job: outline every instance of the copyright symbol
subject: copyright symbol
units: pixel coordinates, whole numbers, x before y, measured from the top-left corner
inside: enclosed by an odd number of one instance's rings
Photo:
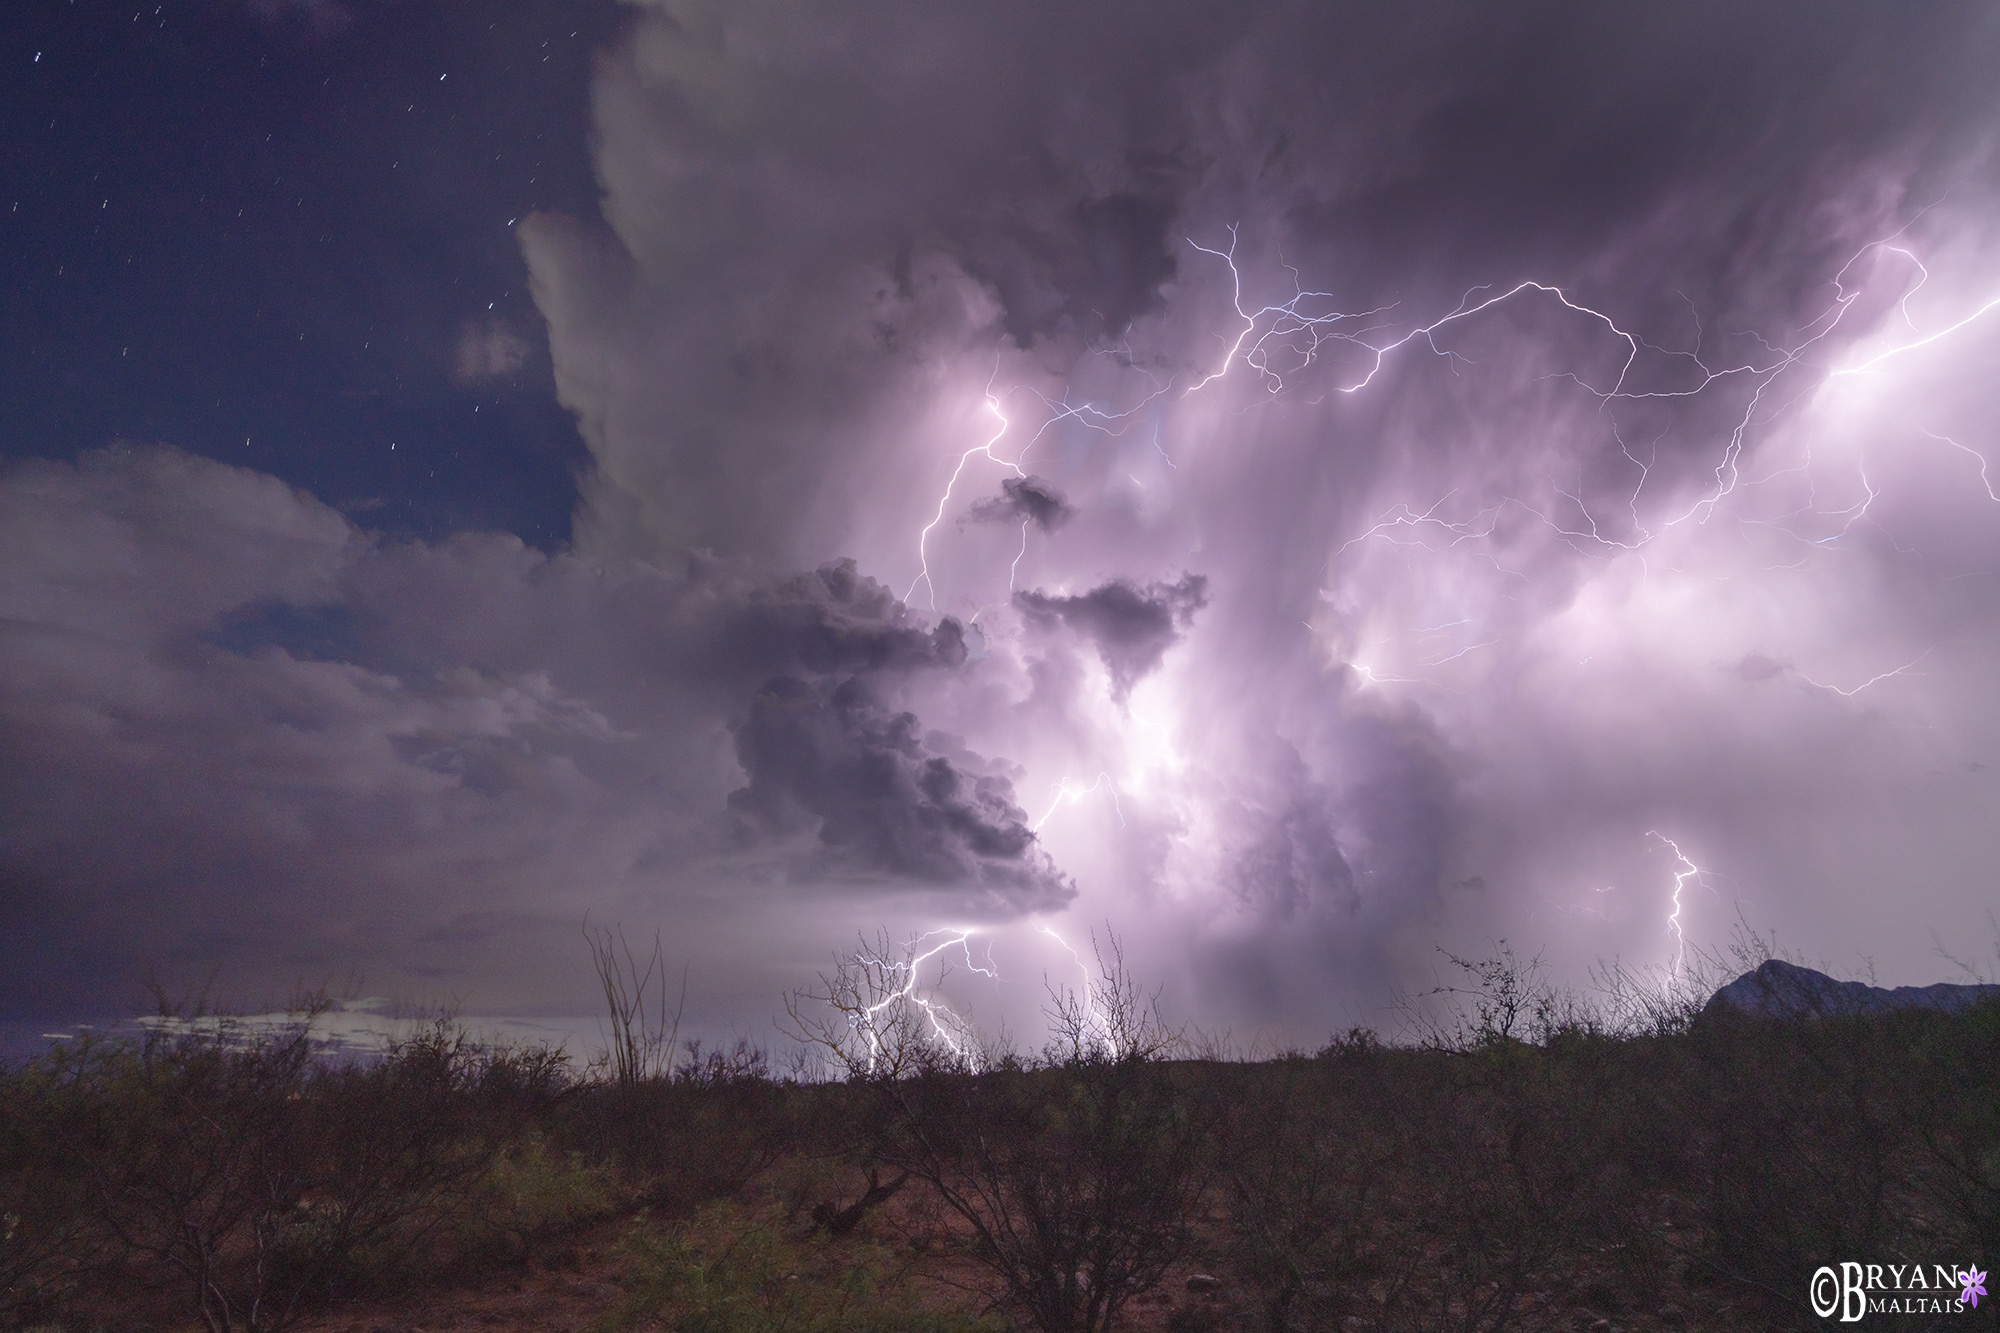
[[[1833,1268],[1823,1265],[1813,1275],[1810,1286],[1810,1299],[1814,1312],[1822,1318],[1831,1317],[1839,1307],[1840,1286],[1838,1276]]]

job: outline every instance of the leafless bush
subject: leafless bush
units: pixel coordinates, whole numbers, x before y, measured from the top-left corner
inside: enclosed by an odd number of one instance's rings
[[[1049,1333],[1096,1333],[1189,1252],[1211,1168],[1208,1140],[1211,1119],[1194,1082],[1158,1059],[1180,1036],[1160,1019],[1155,998],[1132,980],[1115,940],[1098,954],[1099,974],[1083,994],[1051,987],[1048,1045],[1037,1062],[995,1056],[992,1045],[909,998],[910,957],[867,948],[787,1004],[794,1035],[821,1048],[835,1066],[876,1092],[882,1136],[873,1150],[886,1164],[922,1182],[969,1236],[966,1252],[994,1281],[985,1294]]]
[[[1182,1052],[1186,1028],[1169,1025],[1159,1012],[1159,991],[1144,992],[1126,966],[1121,944],[1113,934],[1101,945],[1093,931],[1092,944],[1097,971],[1081,991],[1049,984],[1049,999],[1045,1012],[1051,1033],[1044,1060],[1053,1065],[1158,1060]]]
[[[854,954],[836,958],[832,971],[820,974],[817,985],[796,990],[785,998],[786,1019],[780,1029],[819,1061],[824,1073],[863,1080],[895,1080],[938,1065],[973,1068],[981,1066],[988,1045],[970,1024],[947,1006],[917,992],[917,969],[922,960],[911,944],[896,945],[884,931],[873,942],[862,937]]]
[[[615,1082],[622,1087],[670,1073],[676,1054],[678,1030],[685,1003],[687,973],[684,966],[679,999],[670,1015],[667,1006],[667,970],[658,931],[646,964],[640,966],[621,929],[602,928],[594,931],[586,922],[584,934],[606,1006],[608,1026],[603,1057]]]
[[[58,1055],[69,1093],[59,1132],[63,1148],[81,1169],[95,1201],[94,1220],[126,1254],[182,1280],[210,1333],[282,1327],[302,1291],[293,1247],[295,1210],[312,1176],[301,1124],[313,1053],[310,1009],[286,1030],[251,1039],[229,1024],[153,1031],[140,1043],[98,1043]]]
[[[1421,997],[1404,999],[1400,1005],[1420,1045],[1436,1050],[1463,1051],[1547,1041],[1559,1034],[1595,1030],[1598,1015],[1574,993],[1554,986],[1539,955],[1522,961],[1502,938],[1488,958],[1466,959],[1439,948],[1439,952],[1465,979],[1459,984],[1441,983]]]
[[[140,1285],[164,1279],[181,1286],[210,1333],[280,1330],[303,1304],[334,1293],[368,1252],[412,1245],[440,1223],[489,1162],[498,1142],[480,1123],[475,1093],[483,1086],[548,1080],[550,1059],[497,1057],[449,1020],[437,1020],[372,1062],[327,1063],[319,1059],[312,1024],[324,1007],[312,1003],[277,1030],[200,1016],[154,1026],[142,1039],[66,1043],[14,1082],[43,1089],[46,1139],[86,1204],[68,1222],[101,1242],[110,1262]]]

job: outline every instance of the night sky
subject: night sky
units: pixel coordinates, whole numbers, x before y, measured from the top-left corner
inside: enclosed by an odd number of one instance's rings
[[[159,3],[133,6],[30,0],[6,16],[6,357],[21,370],[0,389],[7,455],[69,459],[113,441],[163,445],[280,477],[388,535],[436,537],[461,529],[507,529],[542,547],[566,543],[575,469],[586,458],[570,417],[554,402],[545,343],[510,224],[535,209],[594,210],[587,82],[594,53],[620,29],[615,5],[501,4],[470,10],[426,5]]]
[[[1479,955],[1501,938],[1578,984],[1611,959],[1671,977],[1747,928],[1843,975],[1922,983],[1995,962],[2000,776],[2000,13],[1988,5],[994,4],[324,0],[20,1],[4,11],[0,482],[0,1023],[47,1025],[132,1012],[148,977],[258,1005],[302,985],[563,1025],[592,1009],[586,918],[687,961],[691,1030],[767,1037],[781,996],[878,931],[956,962],[941,994],[976,1021],[1021,1023],[1108,931],[1179,1017],[1308,1044],[1434,984],[1440,949]]]

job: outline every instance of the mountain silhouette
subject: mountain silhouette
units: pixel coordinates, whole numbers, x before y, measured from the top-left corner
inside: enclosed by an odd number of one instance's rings
[[[1758,1017],[1795,1018],[1826,1016],[1873,1015],[1914,1008],[1958,1012],[2000,996],[2000,985],[1937,984],[1921,987],[1882,988],[1851,981],[1840,981],[1814,969],[1799,966],[1777,959],[1770,959],[1717,990],[1704,1007],[1704,1014],[1727,1009]]]

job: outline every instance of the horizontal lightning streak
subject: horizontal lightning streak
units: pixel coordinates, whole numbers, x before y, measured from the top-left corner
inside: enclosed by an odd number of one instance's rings
[[[1057,786],[1056,795],[1043,815],[1030,826],[1032,832],[1038,832],[1065,802],[1072,803],[1101,789],[1108,790],[1120,827],[1126,827],[1119,803],[1117,789],[1108,774],[1100,773],[1094,782],[1088,788],[1072,789],[1069,778],[1064,778]]]
[[[1816,680],[1800,672],[1800,679],[1817,688],[1850,698],[1883,681],[1905,674],[1936,650],[1933,646],[1901,666],[1881,673],[1849,689],[1843,689]]]

